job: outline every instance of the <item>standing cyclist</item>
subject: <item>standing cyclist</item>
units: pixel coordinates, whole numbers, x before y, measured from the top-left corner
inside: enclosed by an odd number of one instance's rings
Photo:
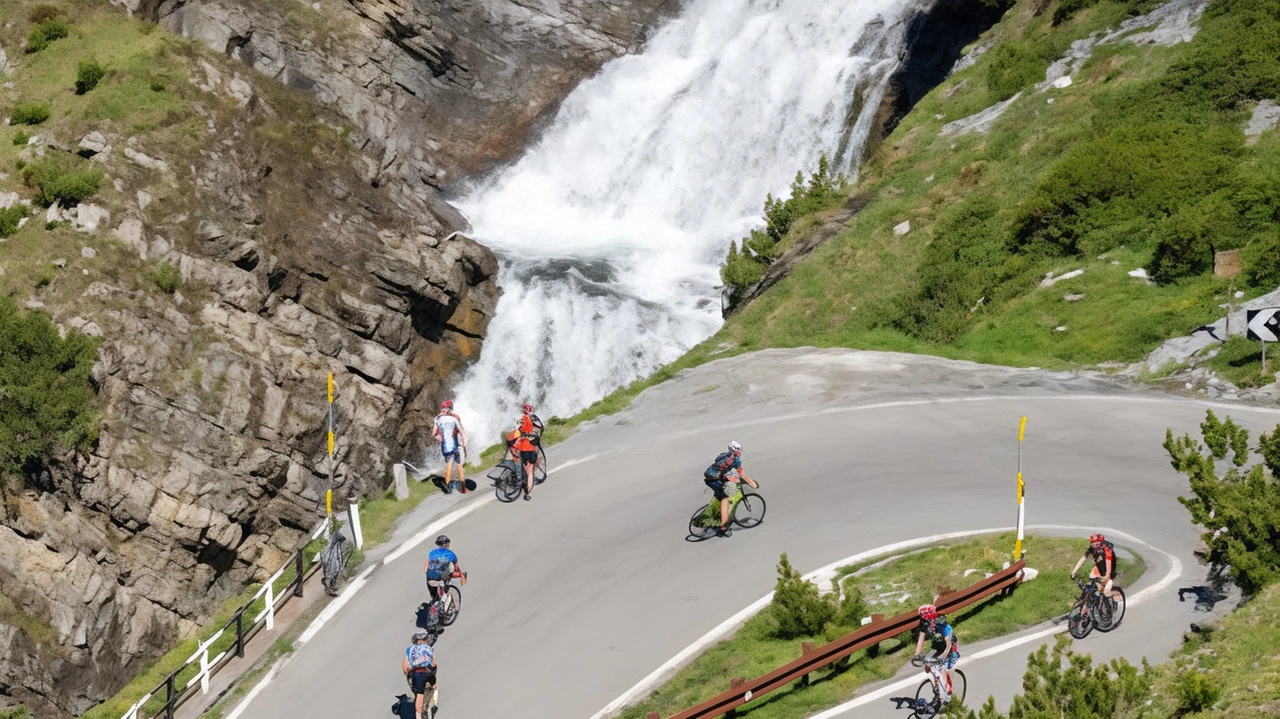
[[[526,490],[524,496],[524,500],[530,500],[534,482],[534,471],[538,461],[538,445],[540,441],[541,422],[534,423],[533,406],[527,403],[522,406],[522,415],[517,424],[519,436],[512,446],[513,450],[519,453],[519,461],[524,469],[526,477]]]
[[[704,483],[713,490],[714,496],[721,501],[721,525],[717,529],[717,535],[726,537],[732,534],[728,528],[730,501],[726,492],[726,482],[736,483],[743,479],[753,488],[758,488],[757,484],[746,475],[742,468],[741,458],[742,446],[736,441],[731,441],[728,445],[728,451],[720,454],[704,472]]]
[[[467,493],[463,465],[462,451],[466,445],[466,434],[460,419],[452,410],[453,400],[444,400],[441,404],[440,413],[435,417],[433,438],[441,444],[441,450],[446,466],[444,493],[451,493],[454,484],[451,480],[455,463],[458,471],[458,483],[463,493]]]
[[[437,548],[431,551],[424,566],[427,586],[433,602],[439,600],[444,586],[449,582],[455,572],[461,572],[457,555],[449,548],[451,543],[448,536],[441,534],[435,541]],[[465,575],[459,580],[464,586],[466,582]]]
[[[926,637],[931,643],[931,648],[934,652],[934,658],[943,660],[942,668],[945,680],[942,699],[943,707],[950,702],[953,691],[951,670],[961,657],[955,634],[946,617],[938,613],[937,608],[932,604],[926,604],[918,608],[920,619],[916,652],[916,657],[923,657],[923,650]]]
[[[437,682],[436,670],[437,666],[428,633],[420,631],[412,635],[412,643],[407,649],[402,664],[402,668],[414,697],[415,707],[415,719],[423,719],[423,711],[424,697],[430,694]]]
[[[1105,539],[1104,535],[1099,532],[1090,536],[1090,545],[1071,572],[1071,577],[1073,581],[1086,559],[1092,559],[1094,566],[1090,572],[1090,579],[1102,578],[1105,580],[1102,587],[1103,595],[1115,602],[1119,599],[1113,588],[1113,583],[1116,571],[1116,560],[1113,544]]]

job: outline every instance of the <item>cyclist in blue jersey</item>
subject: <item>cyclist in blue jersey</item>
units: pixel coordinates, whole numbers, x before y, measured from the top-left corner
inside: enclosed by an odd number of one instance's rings
[[[920,623],[917,630],[919,634],[916,651],[916,657],[923,657],[923,650],[926,637],[930,640],[935,659],[943,659],[943,673],[946,679],[943,700],[944,705],[950,701],[952,693],[952,676],[950,671],[956,664],[960,657],[958,641],[945,616],[939,614],[936,607],[929,603],[918,608]]]
[[[741,461],[742,447],[737,441],[731,441],[726,452],[720,454],[704,472],[704,483],[713,490],[714,496],[721,500],[721,526],[716,530],[719,536],[730,536],[731,532],[728,528],[730,503],[726,490],[727,483],[736,483],[744,481],[754,488],[758,488],[757,484],[747,476],[743,470]]]
[[[440,535],[436,540],[437,548],[431,551],[424,566],[426,574],[426,582],[433,602],[439,599],[441,590],[448,582],[454,573],[461,571],[457,556],[449,547],[451,542],[447,535]],[[466,582],[465,575],[460,581],[464,586]]]
[[[437,668],[430,636],[427,632],[418,632],[413,635],[411,644],[407,649],[402,664],[402,668],[414,697],[415,707],[415,719],[422,719],[424,698],[433,690],[437,682]]]

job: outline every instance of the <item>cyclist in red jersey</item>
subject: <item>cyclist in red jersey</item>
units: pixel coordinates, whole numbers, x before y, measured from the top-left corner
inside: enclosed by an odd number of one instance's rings
[[[1105,596],[1116,601],[1117,595],[1112,589],[1115,576],[1116,562],[1114,551],[1114,545],[1106,540],[1103,534],[1098,533],[1090,536],[1090,546],[1074,567],[1070,575],[1073,580],[1087,558],[1091,559],[1095,565],[1090,572],[1090,579],[1104,578],[1102,590]]]
[[[516,426],[520,435],[512,445],[512,449],[519,454],[519,460],[525,471],[526,477],[526,490],[524,496],[524,500],[530,500],[534,482],[534,470],[538,462],[538,452],[534,441],[537,436],[537,428],[532,418],[533,406],[525,403],[522,408],[522,415]]]

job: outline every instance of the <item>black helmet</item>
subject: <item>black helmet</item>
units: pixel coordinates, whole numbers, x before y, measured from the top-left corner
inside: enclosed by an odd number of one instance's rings
[[[450,545],[450,540],[448,536],[442,534],[437,537],[435,542],[436,546],[443,547]]]

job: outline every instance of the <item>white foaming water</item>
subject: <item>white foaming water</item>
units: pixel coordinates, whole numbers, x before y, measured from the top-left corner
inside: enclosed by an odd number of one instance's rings
[[[896,68],[913,0],[861,0],[857,3],[816,0],[692,0],[679,17],[666,23],[639,54],[613,60],[568,95],[548,130],[519,161],[473,189],[456,204],[472,222],[472,235],[499,255],[502,295],[479,357],[457,388],[457,403],[473,439],[487,445],[517,416],[520,403],[532,402],[541,416],[568,415],[677,357],[720,327],[718,266],[729,243],[759,224],[765,195],[784,193],[799,167],[811,172],[823,152],[845,171],[855,170],[890,73]]]

